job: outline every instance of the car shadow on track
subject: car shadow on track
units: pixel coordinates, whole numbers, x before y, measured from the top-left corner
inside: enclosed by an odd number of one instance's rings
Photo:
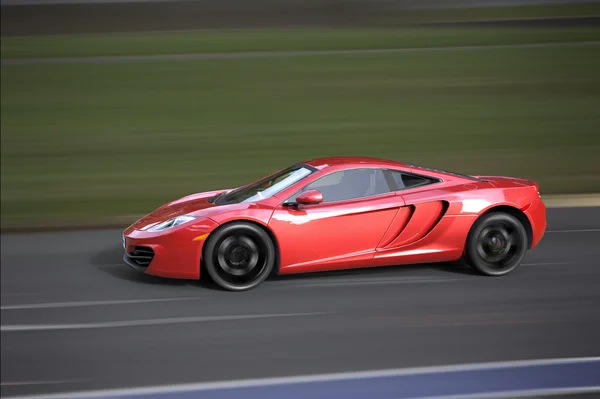
[[[390,266],[309,273],[286,275],[280,275],[272,274],[266,281],[300,281],[306,279],[319,279],[319,277],[373,277],[381,275],[399,277],[407,274],[412,275],[416,272],[420,274],[430,272],[439,272],[466,275],[476,275],[478,274],[463,261],[461,260],[456,262]],[[99,270],[116,278],[134,283],[153,285],[184,286],[190,285],[213,290],[221,290],[205,275],[199,280],[182,280],[158,277],[140,273],[128,267],[122,259],[123,249],[119,244],[92,255],[89,262]]]
[[[288,281],[308,279],[317,279],[320,277],[375,277],[379,275],[384,275],[390,277],[402,277],[405,273],[411,275],[417,274],[421,275],[428,272],[438,272],[449,273],[472,276],[479,276],[476,272],[462,260],[454,262],[399,265],[386,266],[341,270],[318,272],[297,274],[281,275],[273,275],[269,277],[268,281]],[[430,273],[429,276],[434,276]]]

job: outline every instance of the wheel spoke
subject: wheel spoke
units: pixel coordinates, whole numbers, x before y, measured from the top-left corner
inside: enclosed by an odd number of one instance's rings
[[[477,252],[484,260],[494,268],[501,269],[511,262],[518,245],[518,239],[515,231],[511,226],[504,223],[498,224],[491,224],[482,229],[477,244]]]
[[[517,245],[517,238],[516,238],[514,233],[511,233],[508,237],[508,239],[507,244],[509,248],[511,248]]]
[[[265,268],[268,260],[264,254],[266,252],[262,241],[257,237],[251,234],[238,234],[230,235],[224,238],[217,246],[214,257],[214,262],[217,267],[216,272],[219,276],[229,284],[242,285],[250,283],[257,278]]]
[[[495,211],[481,216],[473,226],[467,240],[467,245],[465,249],[465,258],[468,264],[483,274],[497,276],[503,275],[508,273],[518,266],[526,252],[527,231],[518,218],[508,213]]]

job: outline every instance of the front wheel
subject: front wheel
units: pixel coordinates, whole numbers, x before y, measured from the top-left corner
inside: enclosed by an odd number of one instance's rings
[[[468,264],[477,271],[487,276],[500,276],[508,274],[520,264],[527,250],[527,234],[524,227],[516,217],[505,213],[489,213],[477,220],[469,234],[466,245],[465,257]]]
[[[254,288],[262,283],[269,275],[273,269],[275,262],[275,247],[269,235],[261,228],[251,223],[245,222],[234,222],[215,231],[208,239],[204,252],[204,261],[206,269],[213,281],[222,288],[231,291],[244,291]]]

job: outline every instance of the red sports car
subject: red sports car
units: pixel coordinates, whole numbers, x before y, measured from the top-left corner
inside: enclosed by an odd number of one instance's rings
[[[226,290],[241,291],[257,287],[272,273],[284,274],[391,265],[454,261],[464,257],[470,266],[485,275],[498,276],[507,274],[518,266],[527,251],[538,244],[546,230],[546,208],[540,197],[538,183],[524,179],[493,176],[470,176],[387,160],[358,157],[332,157],[301,162],[239,188],[198,193],[167,203],[123,231],[124,261],[138,271],[157,276],[197,280],[204,269],[215,283]]]

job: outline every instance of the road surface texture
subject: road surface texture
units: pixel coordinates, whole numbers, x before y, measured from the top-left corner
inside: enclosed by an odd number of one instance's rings
[[[1,282],[1,395],[6,396],[67,391],[110,389],[257,378],[489,362],[600,356],[600,208],[548,209],[549,228],[539,247],[528,254],[523,266],[510,275],[500,278],[478,276],[461,262],[272,278],[253,291],[238,293],[224,292],[205,282],[164,280],[138,274],[123,264],[120,230],[14,234],[2,235]],[[546,366],[526,381],[551,382],[551,375],[596,379],[600,386],[600,362],[582,364]],[[271,397],[263,393],[236,397]]]

